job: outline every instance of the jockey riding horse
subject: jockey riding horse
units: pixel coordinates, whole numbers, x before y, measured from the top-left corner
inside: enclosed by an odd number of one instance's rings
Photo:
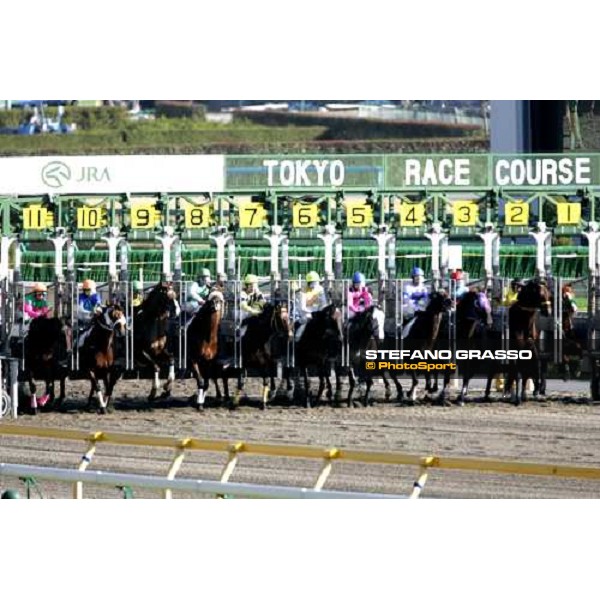
[[[126,325],[125,313],[119,305],[115,304],[102,309],[100,313],[94,316],[89,331],[86,335],[79,350],[80,368],[87,373],[90,379],[91,387],[88,399],[88,409],[91,408],[91,403],[94,393],[97,397],[100,412],[104,413],[110,410],[110,402],[114,386],[122,374],[121,369],[116,365],[115,337],[121,337],[125,335]],[[105,399],[99,384],[101,379],[104,383]]]
[[[148,400],[151,401],[155,399],[160,383],[160,375],[161,365],[168,364],[169,368],[168,378],[163,387],[164,392],[161,397],[166,398],[170,396],[172,384],[175,378],[174,356],[169,349],[169,320],[176,294],[169,282],[160,282],[150,290],[134,317],[134,329],[133,333],[134,341],[134,354],[137,364],[145,366],[149,366],[153,369],[154,375],[153,385]]]

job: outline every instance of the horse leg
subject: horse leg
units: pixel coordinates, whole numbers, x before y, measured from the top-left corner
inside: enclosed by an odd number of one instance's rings
[[[169,368],[168,377],[163,387],[163,393],[161,394],[161,398],[166,399],[170,397],[171,395],[172,386],[175,380],[175,369],[174,360],[173,356],[169,354],[168,356],[169,360]]]
[[[60,393],[58,401],[55,406],[56,410],[61,410],[64,401],[66,396],[66,375],[61,374],[59,381]]]
[[[107,414],[109,395],[110,395],[109,388],[109,384],[108,377],[109,379],[108,369],[102,369],[101,379],[103,384],[104,392],[99,388],[98,395],[99,410],[100,414]]]
[[[417,404],[416,389],[417,389],[418,381],[415,373],[412,369],[411,372],[412,384],[408,394],[407,402],[412,405]]]
[[[153,385],[150,393],[147,399],[150,403],[156,398],[157,392],[160,386],[160,368],[156,361],[148,354],[145,350],[142,355],[147,359],[154,370],[154,374]]]
[[[322,371],[320,368],[318,377],[319,379],[319,385],[315,399],[315,404],[321,402],[323,394],[325,387],[325,383],[327,376],[324,369]]]
[[[32,370],[27,370],[27,380],[29,385],[30,393],[30,406],[31,414],[36,415],[38,411],[38,406],[36,394],[37,387],[34,381],[33,374]]]
[[[463,407],[468,394],[468,390],[470,382],[472,375],[471,370],[467,368],[463,375],[463,381],[461,391],[457,400],[457,404]]]
[[[438,398],[438,403],[443,406],[451,406],[449,399],[449,391],[448,391],[451,379],[451,375],[449,371],[445,370],[444,372],[443,387]]]
[[[365,407],[366,407],[370,406],[368,405],[373,403],[370,398],[370,394],[373,384],[373,378],[371,377],[366,377],[365,382],[366,380],[366,386],[364,399],[364,403]]]
[[[107,375],[105,380],[106,390],[106,411],[110,413],[114,412],[114,408],[111,403],[113,391],[115,386],[117,382],[120,378],[120,375],[114,366],[107,369]]]
[[[221,402],[223,397],[219,386],[218,379],[216,376],[213,380],[215,388],[215,399],[217,402]]]
[[[198,411],[204,410],[205,394],[204,383],[200,369],[198,361],[192,361],[192,372],[197,384],[197,391],[195,399],[195,406]]]
[[[269,388],[269,378],[268,374],[264,373],[262,378],[263,382],[262,397],[261,409],[264,410],[266,409],[270,394],[271,389],[275,389],[273,384],[273,388]]]
[[[347,399],[347,403],[349,408],[354,406],[352,397],[356,384],[356,380],[354,372],[354,368],[350,365],[348,372],[349,383],[349,387]]]
[[[54,381],[51,377],[50,379],[46,379],[45,384],[45,393],[38,400],[38,404],[40,408],[44,408],[48,405],[52,404],[54,397]],[[49,376],[52,377],[52,375]]]
[[[304,384],[306,408],[311,408],[311,407],[310,384],[308,376],[308,370],[305,366],[302,371]]]

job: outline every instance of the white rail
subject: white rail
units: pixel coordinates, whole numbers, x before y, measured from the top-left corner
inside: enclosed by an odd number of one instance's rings
[[[134,488],[167,489],[199,494],[226,495],[237,497],[254,498],[299,499],[407,499],[406,496],[323,490],[304,488],[236,483],[224,483],[210,480],[172,479],[164,477],[97,471],[81,471],[73,469],[56,468],[0,463],[0,476],[27,477],[48,480],[114,486],[129,486]]]

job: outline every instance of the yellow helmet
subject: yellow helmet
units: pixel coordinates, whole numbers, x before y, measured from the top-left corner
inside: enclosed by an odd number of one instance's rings
[[[244,280],[244,284],[248,285],[249,284],[253,284],[258,283],[258,278],[256,275],[252,274],[247,274]]]
[[[34,283],[33,290],[35,292],[47,292],[47,287],[45,284],[41,283],[36,283],[35,285]]]
[[[307,274],[306,278],[306,282],[309,283],[317,282],[318,284],[321,280],[321,279],[319,275],[316,271],[312,271]]]

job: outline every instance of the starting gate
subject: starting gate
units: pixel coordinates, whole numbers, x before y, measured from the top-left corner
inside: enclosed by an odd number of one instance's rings
[[[240,366],[239,321],[235,314],[239,301],[239,282],[246,273],[256,273],[271,294],[276,289],[292,303],[294,282],[313,269],[318,270],[330,295],[344,302],[346,282],[355,269],[365,273],[386,315],[386,330],[401,344],[403,279],[417,263],[426,271],[430,288],[449,287],[449,274],[457,260],[491,299],[499,328],[508,329],[500,305],[507,278],[544,276],[552,286],[555,299],[553,317],[539,322],[546,356],[560,359],[561,283],[580,279],[581,322],[585,322],[592,380],[592,395],[598,398],[600,347],[600,264],[599,241],[600,155],[487,155],[382,155],[154,157],[43,157],[0,159],[0,272],[1,328],[3,350],[10,353],[9,338],[18,322],[19,303],[33,281],[51,283],[57,313],[74,322],[78,285],[87,276],[98,281],[104,298],[122,298],[132,327],[132,282],[141,279],[145,285],[162,279],[174,282],[183,309],[187,288],[203,265],[227,278],[224,330],[231,329],[236,364]],[[185,369],[185,318],[182,314],[176,324],[178,367]],[[133,372],[133,334],[130,326],[126,346],[126,369]],[[569,269],[587,254],[587,268]],[[74,352],[72,370],[77,371],[77,356]],[[295,360],[291,346],[287,364]]]

